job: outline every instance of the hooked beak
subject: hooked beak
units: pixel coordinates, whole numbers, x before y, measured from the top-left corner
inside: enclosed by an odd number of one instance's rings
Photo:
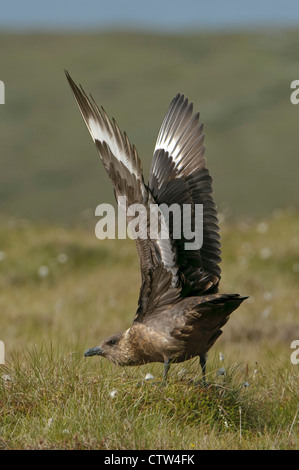
[[[91,348],[87,350],[84,354],[85,357],[97,355],[102,355],[103,351],[98,345],[97,347]]]

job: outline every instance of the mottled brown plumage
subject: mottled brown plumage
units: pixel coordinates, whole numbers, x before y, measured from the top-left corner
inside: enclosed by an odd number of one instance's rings
[[[207,353],[221,333],[221,329],[228,320],[230,314],[247,298],[236,294],[219,294],[218,289],[221,271],[219,265],[221,259],[220,240],[216,207],[212,197],[212,179],[206,167],[203,127],[199,122],[199,113],[193,114],[193,105],[179,93],[172,101],[162,124],[155,147],[148,185],[144,183],[142,165],[135,148],[131,145],[126,134],[121,133],[115,121],[109,119],[103,108],[99,109],[93,99],[88,97],[82,87],[78,88],[66,71],[67,78],[85,122],[96,146],[106,171],[113,184],[116,198],[125,196],[128,204],[143,204],[150,212],[150,204],[167,205],[177,204],[182,208],[186,203],[191,205],[191,220],[194,227],[195,209],[197,204],[203,204],[203,242],[200,248],[187,251],[184,235],[177,240],[171,231],[167,240],[161,237],[151,238],[148,225],[146,239],[136,238],[136,246],[140,262],[141,282],[138,306],[132,325],[128,330],[110,336],[99,345],[86,351],[85,356],[100,355],[119,365],[137,365],[152,362],[163,362],[165,367],[164,378],[171,362],[181,362],[198,355],[204,373]],[[161,214],[161,223],[166,222]],[[127,223],[133,218],[127,217]],[[180,220],[181,228],[184,221]]]

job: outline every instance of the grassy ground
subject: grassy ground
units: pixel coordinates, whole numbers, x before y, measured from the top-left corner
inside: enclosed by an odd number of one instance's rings
[[[298,449],[298,365],[291,363],[291,341],[299,339],[298,320],[298,277],[299,273],[298,246],[299,214],[293,211],[276,211],[273,217],[257,222],[222,222],[223,248],[223,276],[221,292],[237,292],[251,297],[232,316],[210,354],[208,362],[209,388],[203,389],[193,383],[201,377],[197,360],[171,367],[168,384],[161,386],[162,365],[154,364],[125,369],[111,365],[103,359],[82,357],[84,350],[99,343],[106,335],[129,326],[135,312],[139,286],[139,269],[133,241],[100,241],[95,238],[92,227],[71,229],[34,224],[26,221],[2,218],[0,233],[0,300],[1,322],[0,339],[5,343],[7,364],[0,366],[0,447],[4,449],[74,449]],[[155,379],[145,380],[146,373],[151,373]],[[219,352],[224,354],[224,361],[220,361]]]

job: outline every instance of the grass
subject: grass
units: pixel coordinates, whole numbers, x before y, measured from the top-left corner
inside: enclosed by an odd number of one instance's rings
[[[210,384],[207,390],[193,384],[197,373],[194,364],[188,364],[183,376],[178,373],[178,367],[174,367],[169,382],[164,386],[155,382],[142,380],[143,372],[138,368],[118,372],[108,364],[102,363],[95,368],[75,352],[65,355],[55,352],[50,348],[27,351],[20,357],[15,358],[2,378],[3,384],[0,391],[1,411],[1,447],[13,449],[156,449],[294,449],[298,444],[297,426],[296,422],[298,409],[297,394],[297,376],[288,365],[274,371],[258,371],[247,388],[248,369],[242,365],[231,364],[226,376],[220,379],[215,370],[210,370],[209,377]],[[152,373],[159,373],[156,366],[149,366]],[[213,366],[217,366],[215,359]]]
[[[276,212],[272,217],[258,221],[222,222],[223,250],[221,292],[237,292],[250,297],[231,318],[209,355],[207,377],[209,388],[203,388],[194,383],[200,379],[199,365],[195,360],[171,367],[168,384],[161,386],[162,364],[151,364],[134,368],[119,368],[100,358],[83,358],[84,350],[99,343],[107,334],[129,327],[135,312],[139,286],[139,269],[134,244],[131,240],[100,241],[95,238],[92,228],[68,228],[43,225],[22,220],[2,218],[0,236],[1,339],[6,346],[6,363],[0,367],[0,447],[4,449],[279,449],[298,449],[298,365],[290,363],[291,342],[299,337],[298,324],[298,242],[299,216],[294,210]],[[154,380],[144,380],[147,373],[154,375]],[[219,352],[224,353],[224,362],[219,359]],[[221,368],[225,368],[225,375],[218,374]]]

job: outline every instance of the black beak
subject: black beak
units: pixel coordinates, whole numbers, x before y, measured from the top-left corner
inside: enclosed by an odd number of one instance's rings
[[[99,355],[101,356],[103,352],[103,351],[98,345],[97,347],[91,348],[86,351],[85,350],[84,356],[86,357],[90,356]]]

